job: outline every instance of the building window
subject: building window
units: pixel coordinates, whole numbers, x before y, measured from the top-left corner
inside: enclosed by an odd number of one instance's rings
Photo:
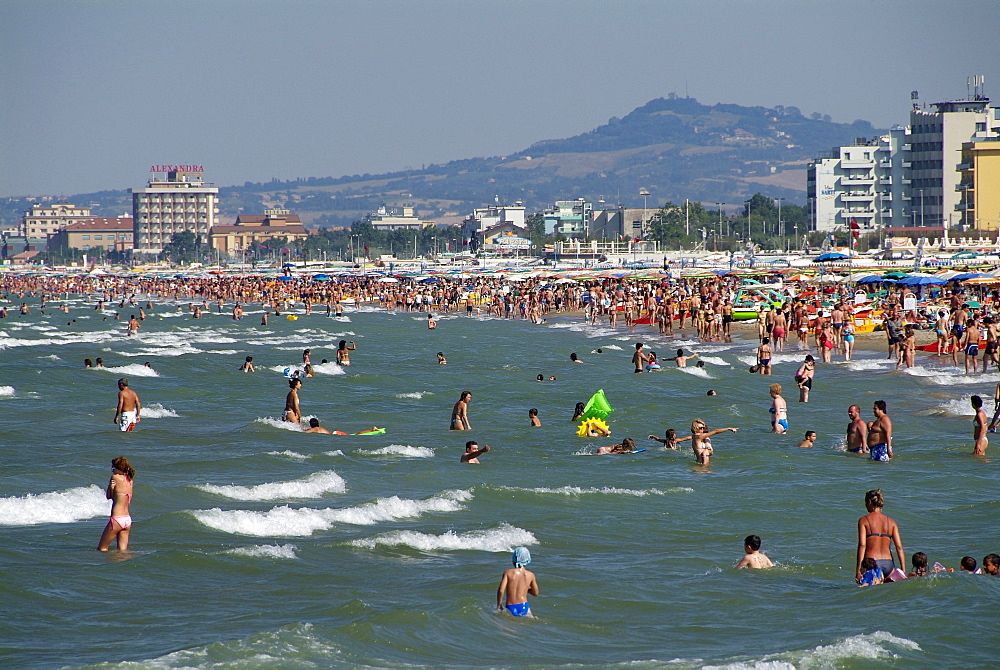
[[[90,240],[90,235],[83,235],[82,238],[84,240]]]
[[[102,235],[94,235],[94,240],[100,240],[102,239]]]

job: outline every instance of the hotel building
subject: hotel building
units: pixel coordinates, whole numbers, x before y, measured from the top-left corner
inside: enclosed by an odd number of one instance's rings
[[[218,214],[218,188],[202,180],[201,166],[153,166],[150,172],[166,174],[165,178],[153,177],[144,188],[131,189],[133,199],[134,251],[140,254],[159,254],[166,244],[170,243],[174,234],[189,231],[200,237],[203,244],[208,242],[210,230],[215,225]]]

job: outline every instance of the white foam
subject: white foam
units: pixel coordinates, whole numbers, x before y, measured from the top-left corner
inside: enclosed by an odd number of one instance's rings
[[[290,450],[285,450],[283,451],[271,451],[267,452],[266,451],[267,455],[278,456],[289,458],[296,460],[300,460],[304,461],[310,458],[309,456]]]
[[[129,364],[129,365],[109,367],[99,368],[94,368],[115,374],[138,377],[157,377],[161,376],[152,368],[141,364]]]
[[[330,492],[342,493],[346,491],[346,482],[334,471],[320,471],[302,479],[283,482],[275,482],[249,486],[204,484],[196,486],[200,490],[232,499],[246,501],[268,501],[286,499],[302,499],[319,498]]]
[[[665,495],[669,493],[692,493],[694,489],[687,487],[675,487],[663,490],[657,489],[648,489],[640,490],[611,487],[592,487],[586,488],[574,486],[566,486],[554,488],[543,487],[535,488],[505,487],[499,487],[506,490],[523,491],[544,494],[554,494],[570,496],[576,496],[594,494],[608,494],[641,497],[653,495]]]
[[[371,455],[384,455],[401,456],[415,458],[430,458],[434,456],[434,450],[426,447],[416,447],[408,445],[394,444],[381,448],[368,451],[361,450],[356,453]]]
[[[258,558],[284,559],[297,559],[296,551],[297,547],[292,544],[286,544],[284,545],[263,545],[237,548],[229,550],[223,553],[232,555],[243,556]]]
[[[50,355],[38,357],[42,359],[53,360],[61,360],[61,359],[58,355],[52,354]]]
[[[0,397],[12,397],[16,395],[16,391],[14,387],[10,386],[0,386]]]
[[[317,373],[329,375],[345,375],[346,373],[343,367],[333,362],[323,364],[321,363],[313,364],[313,370]]]
[[[798,668],[833,668],[845,666],[860,666],[866,664],[858,661],[899,657],[892,647],[913,651],[921,651],[919,644],[905,638],[901,638],[884,631],[876,631],[872,633],[852,636],[829,645],[821,645],[809,650],[784,652],[766,656],[758,660],[741,661],[719,666],[706,664],[701,670],[794,670]]]
[[[266,424],[273,427],[296,432],[305,432],[301,424],[268,417],[257,417],[254,422]]]
[[[373,525],[379,522],[418,517],[429,512],[449,512],[463,509],[461,502],[469,499],[473,496],[465,490],[447,491],[426,500],[408,500],[397,497],[379,498],[374,502],[343,509],[292,508],[288,506],[275,507],[268,511],[230,510],[225,511],[218,508],[190,512],[200,523],[213,529],[228,533],[252,536],[270,536],[285,537],[308,536],[317,531],[330,529],[335,523],[358,525]]]
[[[922,411],[916,413],[920,415],[943,416],[975,416],[976,412],[971,405],[971,394],[953,399]]]
[[[801,363],[804,359],[804,355],[809,352],[803,350],[803,352],[794,354],[776,353],[772,353],[771,363],[772,365],[784,363]],[[738,361],[747,366],[757,365],[756,353],[752,355],[745,355],[737,356]]]
[[[430,395],[434,395],[433,392],[427,391],[417,391],[419,392],[402,393],[398,394],[397,393],[395,397],[403,399],[421,399],[425,396]]]
[[[623,347],[613,344],[609,344],[599,348],[610,350],[621,351],[623,351]]]
[[[715,379],[715,377],[711,376],[704,368],[700,368],[692,366],[688,366],[690,367],[676,368],[681,372],[694,376],[706,379]]]
[[[720,366],[727,366],[731,367],[731,363],[720,357],[712,356],[700,356],[699,360],[703,361],[707,364],[715,365]]]
[[[148,347],[140,349],[134,352],[116,351],[117,354],[127,357],[176,357],[191,354],[203,353],[203,350],[186,344],[157,347]]]
[[[244,353],[240,350],[228,349],[222,349],[220,350],[207,350],[204,352],[210,354],[229,355],[234,355]]]
[[[95,485],[73,488],[68,490],[26,495],[21,497],[0,498],[0,526],[27,526],[50,523],[71,523],[96,517],[105,516],[109,513],[110,505],[106,498],[104,490]]]
[[[336,457],[342,456],[344,455],[343,451],[338,449],[338,450],[329,451],[327,452],[323,452],[323,455],[327,456]]]
[[[896,365],[892,360],[882,359],[856,359],[845,363],[847,369],[853,371],[863,371],[882,370],[890,366]]]
[[[441,535],[436,535],[407,530],[391,532],[370,538],[359,539],[351,542],[352,546],[371,549],[377,546],[409,546],[421,551],[460,550],[473,550],[491,552],[511,552],[515,547],[538,544],[538,540],[531,532],[504,523],[495,528],[458,533],[449,531]]]
[[[966,375],[962,373],[953,373],[925,368],[920,366],[915,366],[911,368],[901,368],[904,373],[924,380],[933,384],[947,386],[977,384],[983,384],[986,377],[978,374],[972,375]]]
[[[141,412],[141,419],[154,418],[179,418],[179,416],[174,410],[163,407],[163,404],[155,403],[148,406],[143,406]]]

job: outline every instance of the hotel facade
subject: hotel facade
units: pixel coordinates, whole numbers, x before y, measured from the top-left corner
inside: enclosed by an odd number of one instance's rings
[[[151,167],[150,172],[166,175],[150,179],[145,188],[132,189],[134,232],[134,253],[153,255],[159,254],[176,233],[190,232],[200,237],[202,243],[208,243],[210,232],[218,217],[218,187],[203,181],[201,166],[172,166],[160,165]]]

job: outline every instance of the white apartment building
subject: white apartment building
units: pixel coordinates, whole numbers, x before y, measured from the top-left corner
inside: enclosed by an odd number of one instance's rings
[[[153,166],[150,172],[162,172],[160,168],[165,168],[166,179],[153,177],[144,188],[130,189],[133,197],[134,251],[141,254],[159,254],[165,245],[170,243],[175,233],[190,232],[200,236],[203,243],[208,243],[210,230],[216,223],[218,212],[218,188],[202,180],[202,173],[171,168],[201,166]]]
[[[521,228],[525,228],[525,207],[521,201],[516,201],[513,206],[496,204],[482,208],[474,209],[473,213],[463,221],[463,235],[468,239],[472,239],[477,235],[500,224],[508,223]]]
[[[807,193],[811,229],[826,232],[848,229],[853,220],[862,230],[887,226],[909,225],[910,207],[909,179],[905,176],[908,163],[906,148],[907,129],[897,127],[880,137],[869,140],[860,137],[854,144],[834,148],[828,156],[811,161],[807,169]]]
[[[90,207],[79,207],[71,203],[54,203],[50,205],[44,205],[36,203],[32,205],[31,210],[24,212],[19,231],[20,236],[32,239],[46,239],[54,235],[66,226],[79,221],[92,218]]]
[[[940,226],[945,225],[951,227],[960,223],[961,213],[958,209],[963,194],[958,187],[962,177],[957,168],[962,162],[962,143],[1000,136],[1000,109],[989,107],[989,99],[977,94],[973,99],[933,103],[934,111],[928,111],[915,104],[910,113],[910,164],[908,175],[911,181],[915,225]]]

